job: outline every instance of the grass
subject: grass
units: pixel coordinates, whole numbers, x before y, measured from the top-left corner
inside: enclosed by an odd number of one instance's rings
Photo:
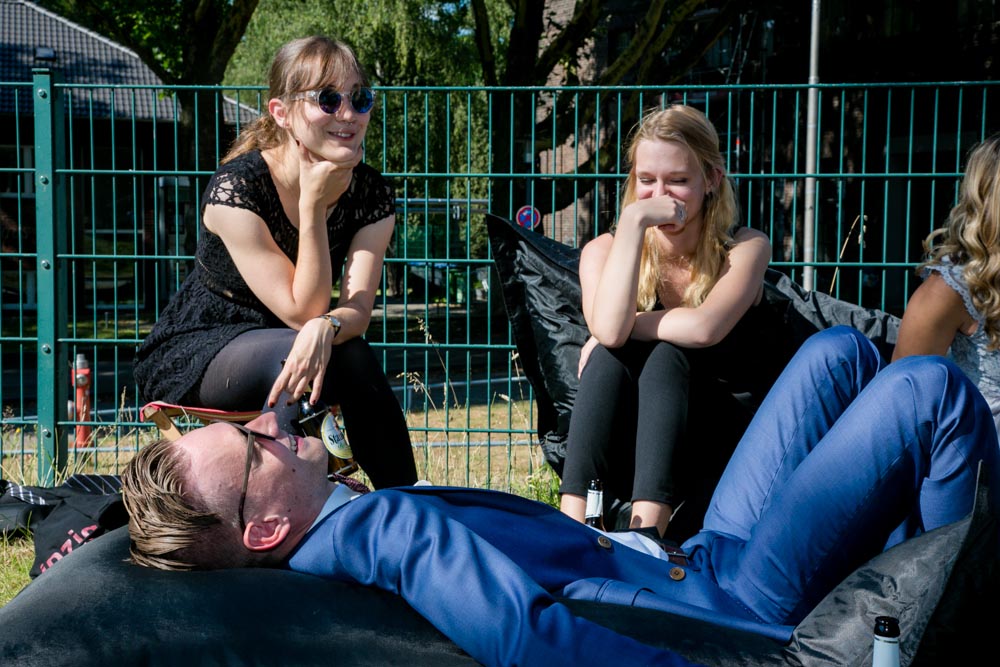
[[[33,543],[30,536],[0,536],[0,606],[4,605],[30,581],[28,574],[34,559],[34,552]]]
[[[500,489],[557,506],[559,479],[545,463],[538,447],[528,443],[533,437],[530,425],[531,405],[529,401],[512,401],[503,395],[491,405],[441,409],[436,406],[425,412],[410,411],[407,415],[419,476],[435,484]],[[31,536],[0,536],[0,606],[4,605],[30,581],[28,574],[34,560],[34,548]],[[67,475],[77,472],[117,473],[131,456],[130,450],[89,452],[71,461]],[[0,460],[0,478],[23,484],[37,484],[37,466],[33,455],[9,455]],[[150,431],[136,437],[132,434],[121,437],[120,442],[146,442],[156,434]],[[4,439],[32,448],[19,433],[3,432]]]

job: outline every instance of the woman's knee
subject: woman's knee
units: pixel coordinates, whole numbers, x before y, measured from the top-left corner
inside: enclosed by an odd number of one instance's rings
[[[871,377],[880,370],[884,363],[875,345],[863,334],[855,328],[844,325],[838,325],[815,333],[804,342],[796,356],[831,368],[843,364],[848,364],[867,377]]]
[[[281,366],[294,341],[296,332],[290,329],[277,328],[251,330],[238,336],[227,344],[210,362],[196,390],[199,403],[214,407],[232,409],[253,409],[262,404],[275,379],[281,371]]]
[[[597,345],[591,352],[580,378],[581,383],[597,381],[603,385],[627,377],[628,373],[627,365],[618,355],[602,345]]]
[[[945,357],[933,355],[915,355],[903,358],[889,365],[879,376],[879,381],[888,386],[884,389],[888,395],[899,396],[905,392],[911,393],[915,399],[927,399],[933,407],[952,403],[990,415],[989,408],[975,384],[951,361]]]
[[[686,381],[690,378],[691,370],[690,360],[682,349],[670,343],[660,342],[654,346],[647,359],[640,376],[640,385],[644,382],[650,382],[661,383],[665,381]]]
[[[330,367],[336,375],[340,376],[361,378],[374,374],[380,376],[384,375],[384,371],[369,343],[362,338],[356,337],[334,347],[331,354]]]
[[[688,358],[683,349],[669,342],[660,341],[653,345],[652,349],[649,355],[649,360],[655,360],[659,363],[666,363],[684,366],[688,366],[689,362]]]

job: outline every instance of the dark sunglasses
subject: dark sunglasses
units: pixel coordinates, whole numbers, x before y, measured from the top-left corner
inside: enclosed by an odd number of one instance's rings
[[[331,87],[327,87],[318,90],[314,90],[297,93],[291,96],[290,100],[308,99],[317,103],[321,110],[327,114],[335,114],[340,108],[345,97],[349,97],[350,103],[355,112],[362,114],[368,113],[373,108],[375,100],[375,91],[367,87],[358,88],[350,92],[340,92]]]

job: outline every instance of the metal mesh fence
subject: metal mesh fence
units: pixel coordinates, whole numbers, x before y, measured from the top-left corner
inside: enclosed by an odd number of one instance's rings
[[[568,245],[579,246],[614,223],[625,171],[624,145],[643,110],[679,101],[702,108],[717,127],[746,224],[771,235],[774,268],[846,300],[900,314],[913,287],[923,238],[942,222],[954,200],[966,152],[973,144],[997,129],[997,82],[818,86],[817,171],[806,169],[807,86],[758,86],[646,88],[389,88],[380,90],[366,140],[366,161],[392,180],[397,193],[397,225],[367,338],[379,352],[409,422],[422,473],[438,482],[510,489],[537,469],[532,391],[522,374],[493,269],[484,217],[487,211],[516,220]],[[199,230],[198,200],[213,169],[236,135],[267,105],[260,88],[163,88],[61,84],[52,72],[39,71],[32,82],[0,83],[0,109],[14,109],[0,128],[0,314],[1,460],[5,470],[36,473],[40,482],[51,481],[62,469],[116,471],[153,432],[137,418],[141,404],[131,372],[135,350],[191,267]],[[814,217],[806,220],[805,195],[815,192]]]

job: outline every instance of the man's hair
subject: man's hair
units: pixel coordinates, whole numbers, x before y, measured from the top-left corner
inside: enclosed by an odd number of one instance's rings
[[[170,440],[158,440],[140,450],[126,466],[122,475],[122,492],[124,504],[129,516],[128,528],[131,539],[130,555],[136,564],[166,570],[214,569],[251,566],[252,553],[244,548],[238,538],[235,501],[231,520],[224,519],[211,508],[209,501],[198,496],[185,479],[191,475],[190,462]]]

